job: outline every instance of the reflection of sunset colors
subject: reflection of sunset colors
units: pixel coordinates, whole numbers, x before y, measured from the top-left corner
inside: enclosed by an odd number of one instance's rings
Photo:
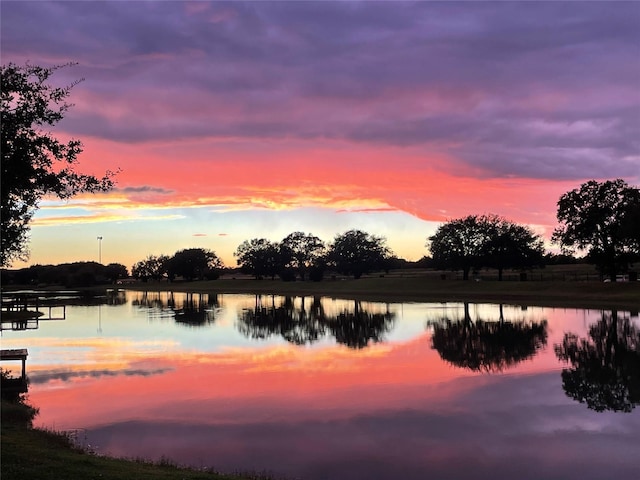
[[[615,420],[590,419],[590,428],[568,446],[562,435],[580,428],[585,420],[566,410],[566,399],[559,393],[558,366],[550,354],[539,355],[533,363],[523,363],[505,376],[479,375],[443,364],[432,347],[429,334],[402,344],[374,346],[362,351],[342,348],[300,349],[287,345],[250,351],[240,350],[211,355],[185,354],[131,362],[126,370],[115,376],[83,377],[70,383],[57,381],[32,385],[31,399],[40,409],[37,425],[58,428],[82,428],[90,444],[99,451],[121,456],[163,457],[197,466],[212,466],[230,472],[239,469],[269,470],[312,479],[319,464],[339,477],[347,469],[363,472],[350,478],[396,478],[398,461],[407,469],[404,479],[421,479],[426,468],[444,478],[453,469],[452,479],[495,470],[514,461],[526,466],[533,478],[545,471],[550,460],[566,479],[588,457],[586,469],[602,474],[601,462],[614,456],[616,477],[631,480],[635,461],[599,441]],[[637,417],[615,421],[616,428],[630,435],[640,426]],[[489,415],[491,428],[480,419]],[[561,442],[563,455],[555,458]]]
[[[341,418],[358,413],[377,411],[391,406],[395,409],[418,408],[425,404],[446,408],[447,402],[464,394],[465,389],[478,387],[490,379],[480,376],[470,384],[455,381],[474,374],[465,370],[452,368],[439,360],[427,334],[405,344],[372,346],[364,350],[353,351],[344,347],[300,350],[290,345],[250,351],[244,349],[209,355],[183,353],[141,360],[139,356],[124,360],[123,364],[96,363],[71,367],[69,371],[72,382],[68,387],[54,379],[44,384],[35,381],[30,396],[41,409],[37,424],[49,427],[53,422],[59,428],[71,428],[77,425],[89,426],[152,417],[157,420],[181,419],[209,423],[229,423],[311,419],[319,409],[331,418]],[[558,366],[550,354],[533,365],[525,363],[516,372],[542,373]],[[103,375],[91,377],[91,370],[122,369],[122,374],[114,376]],[[36,378],[46,372],[36,369],[30,372]],[[95,410],[97,404],[101,404],[99,416]],[[135,376],[126,372],[139,372]]]
[[[636,446],[640,418],[632,413],[623,418],[597,414],[564,394],[561,376],[563,366],[553,349],[568,330],[584,337],[603,312],[485,304],[427,303],[384,303],[263,295],[219,295],[126,291],[121,302],[89,307],[68,305],[66,321],[40,322],[37,331],[3,331],[3,348],[28,347],[29,397],[40,410],[36,425],[59,429],[80,429],[89,444],[99,452],[156,459],[161,457],[196,466],[213,466],[224,471],[267,470],[289,477],[313,480],[324,478],[396,479],[400,468],[405,479],[422,479],[426,470],[442,478],[495,478],[497,470],[519,478],[544,478],[551,467],[561,478],[570,478],[577,471],[606,477],[603,465],[617,478],[631,480],[637,458],[625,454]],[[433,341],[434,323],[444,318],[496,325],[525,326],[547,322],[548,343],[540,342],[535,349],[492,370],[478,372],[443,361]],[[344,343],[331,326],[353,316],[394,319],[377,341]],[[298,346],[286,332],[308,321],[325,325],[324,335]],[[245,333],[246,320],[262,311],[273,325],[255,338]],[[182,323],[180,313],[188,310],[209,312],[207,322]],[[369,330],[351,332],[369,340]],[[497,345],[506,337],[498,335],[491,343]],[[516,462],[521,476],[508,468]],[[626,448],[616,449],[617,442],[624,442]]]
[[[433,348],[428,320],[439,318],[444,314],[452,318],[462,315],[463,305],[434,304],[428,309],[399,308],[397,304],[361,302],[360,308],[372,313],[396,312],[401,331],[404,324],[418,324],[420,333],[408,339],[375,344],[361,350],[322,343],[302,349],[286,343],[270,347],[221,347],[214,353],[195,352],[177,341],[163,340],[87,339],[65,340],[41,338],[32,340],[32,346],[62,359],[59,365],[35,364],[29,368],[33,380],[32,395],[35,402],[43,407],[38,422],[43,425],[54,419],[59,426],[78,422],[90,424],[126,420],[133,408],[136,417],[146,410],[154,411],[153,415],[176,415],[162,410],[162,404],[203,401],[203,405],[190,407],[187,416],[204,414],[214,422],[249,421],[290,417],[294,411],[306,418],[317,409],[328,410],[339,417],[352,413],[380,409],[391,403],[394,407],[414,408],[426,402],[445,405],[447,399],[461,394],[458,379],[477,376],[474,386],[487,381],[475,373],[446,365]],[[214,325],[234,325],[242,312],[259,304],[280,307],[286,303],[284,297],[239,295],[207,296],[200,297],[204,306],[215,299],[219,312]],[[186,294],[128,292],[127,295],[142,312],[146,308],[166,308],[169,303],[179,309],[185,306]],[[552,350],[545,349],[536,356],[535,361],[525,361],[508,371],[531,374],[560,369]],[[555,310],[535,308],[523,312],[519,307],[504,306],[502,310],[506,318],[536,320],[548,314],[554,317]],[[354,309],[354,301],[322,298],[320,302],[326,315],[330,317]],[[497,321],[500,309],[494,305],[470,305],[471,315]],[[101,415],[96,417],[93,402],[84,402],[88,398],[97,399],[107,391],[111,400],[101,408]],[[291,302],[292,308],[311,310],[313,297],[294,297]],[[68,381],[80,404],[74,409],[66,408],[70,399],[65,392]],[[132,397],[145,406],[129,406]],[[266,401],[270,408],[263,410],[255,405]],[[258,418],[247,417],[246,409]],[[566,320],[555,315],[555,322]]]
[[[533,3],[335,2],[229,2],[93,2],[80,9],[67,2],[4,2],[0,30],[3,62],[50,65],[78,61],[78,66],[58,71],[54,77],[61,85],[85,78],[71,93],[72,107],[60,124],[59,135],[82,139],[81,170],[95,174],[121,168],[115,192],[78,198],[65,203],[45,201],[34,218],[30,262],[44,264],[97,259],[92,239],[103,235],[103,261],[130,265],[150,254],[172,254],[181,248],[208,247],[234,267],[233,251],[242,241],[263,236],[277,242],[293,231],[310,232],[327,242],[352,227],[387,237],[389,245],[399,256],[415,261],[427,253],[424,243],[440,222],[470,214],[494,213],[530,226],[548,240],[555,225],[555,205],[560,195],[588,179],[623,178],[633,185],[639,182],[637,64],[640,14],[634,3],[620,2],[613,10],[606,2],[537,4]],[[64,21],[64,32],[49,27]]]

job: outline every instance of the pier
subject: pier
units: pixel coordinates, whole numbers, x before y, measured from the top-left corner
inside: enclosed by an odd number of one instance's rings
[[[27,349],[2,349],[0,352],[0,361],[6,361],[17,360],[21,361],[22,365],[21,375],[20,379],[25,382],[26,378],[26,361],[28,354]]]
[[[66,305],[61,303],[59,304],[52,303],[37,296],[24,295],[20,295],[9,299],[2,299],[2,314],[7,313],[9,317],[16,315],[20,316],[22,320],[26,319],[25,313],[33,313],[32,319],[37,318],[41,320],[64,320],[66,317]]]

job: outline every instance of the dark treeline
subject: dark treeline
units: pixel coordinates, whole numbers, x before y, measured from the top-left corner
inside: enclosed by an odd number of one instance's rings
[[[257,279],[270,278],[280,278],[285,281],[302,280],[320,281],[324,278],[325,272],[329,271],[359,278],[364,274],[376,271],[384,271],[405,266],[410,263],[394,256],[386,244],[386,240],[359,230],[350,230],[336,237],[332,243],[328,245],[314,235],[301,232],[292,232],[280,242],[274,242],[264,238],[256,238],[242,242],[234,253],[239,271],[252,276]],[[178,279],[189,281],[194,280],[210,280],[218,278],[223,272],[234,270],[225,267],[216,253],[208,249],[194,248],[179,251],[171,257],[164,255],[157,256],[151,255],[135,264],[132,269],[132,277],[143,281],[167,279],[171,281]]]
[[[37,265],[15,270],[4,269],[0,270],[1,281],[2,285],[24,285],[37,286],[54,285],[68,287],[92,286],[101,284],[125,282],[132,277],[139,281],[173,281],[214,280],[225,274],[232,277],[240,273],[251,274],[255,279],[268,278],[279,278],[285,281],[303,280],[314,281],[322,281],[327,275],[348,274],[352,271],[347,268],[338,269],[337,263],[332,262],[323,245],[323,255],[314,258],[310,261],[301,261],[301,255],[293,262],[285,260],[289,258],[276,248],[279,244],[271,243],[269,249],[259,250],[257,253],[271,252],[271,257],[266,253],[263,257],[253,251],[248,263],[242,263],[236,267],[225,267],[215,253],[209,250],[198,248],[178,251],[174,256],[161,255],[157,256],[151,255],[133,266],[130,276],[126,266],[116,263],[102,265],[96,262],[78,262],[55,265]],[[433,258],[426,256],[417,261],[409,261],[390,254],[378,261],[365,265],[361,262],[358,267],[358,273],[350,274],[357,278],[364,273],[378,272],[382,274],[392,271],[403,271],[408,273],[412,271],[437,270],[439,265]],[[584,263],[584,259],[577,258],[570,255],[547,254],[543,256],[541,266],[550,265],[575,265]],[[255,242],[262,249],[266,242]],[[246,241],[243,245],[252,244]]]
[[[79,140],[62,141],[48,131],[60,121],[71,106],[67,99],[76,82],[60,89],[50,82],[50,77],[61,68],[72,64],[47,67],[9,64],[1,66],[2,94],[1,150],[2,156],[0,238],[0,267],[6,267],[14,261],[27,259],[30,224],[42,197],[49,196],[66,199],[85,192],[106,192],[114,187],[114,172],[108,171],[101,178],[76,171],[78,157],[84,148]],[[603,182],[592,180],[561,196],[557,203],[557,225],[552,238],[565,254],[582,254],[613,282],[623,273],[633,273],[634,263],[640,261],[640,188],[627,184],[622,178]],[[244,241],[234,253],[241,270],[258,278],[306,279],[321,280],[328,269],[357,278],[373,271],[387,270],[399,262],[387,247],[384,239],[358,230],[350,230],[326,244],[312,234],[294,232],[278,243],[260,237]],[[531,229],[494,215],[484,214],[452,219],[442,224],[426,242],[434,268],[462,271],[464,279],[481,268],[496,268],[500,280],[505,269],[523,270],[543,264],[543,241]],[[151,256],[133,265],[132,276],[143,280],[164,278],[189,280],[218,278],[223,266],[214,251],[203,249],[186,249],[171,256]],[[117,280],[119,273],[110,273],[99,266],[85,263],[62,266],[35,266],[30,272],[2,273],[13,283],[55,283],[67,285],[90,285],[97,282]]]
[[[557,217],[560,222],[553,235],[553,241],[563,249],[560,255],[545,253],[543,239],[530,228],[493,214],[473,215],[451,220],[440,225],[426,243],[430,255],[417,262],[421,267],[443,270],[461,271],[465,280],[482,269],[496,269],[500,281],[505,270],[524,271],[549,264],[576,263],[575,252],[586,253],[586,260],[596,265],[600,274],[615,282],[621,273],[629,273],[630,281],[638,278],[633,264],[640,261],[640,190],[619,179],[600,183],[592,180],[563,195],[558,202]],[[285,281],[306,280],[320,281],[328,271],[359,278],[365,274],[407,267],[409,263],[399,258],[387,247],[385,238],[354,229],[338,235],[328,245],[312,233],[294,232],[278,242],[258,237],[242,242],[234,254],[241,271],[258,279],[279,277]],[[151,256],[135,265],[131,275],[142,280],[166,278],[173,281],[178,275],[186,280],[216,278],[223,267],[217,255],[210,250],[193,249],[177,252],[173,257]]]
[[[303,280],[320,281],[329,273],[350,276],[357,279],[366,274],[415,267],[460,271],[465,281],[485,268],[497,271],[498,280],[502,280],[504,271],[510,270],[523,273],[533,268],[578,262],[576,254],[585,254],[583,260],[596,266],[600,275],[615,283],[621,274],[628,274],[628,280],[637,280],[637,265],[640,260],[640,190],[619,180],[601,182],[591,181],[559,198],[557,215],[560,225],[555,229],[552,240],[562,248],[561,254],[546,253],[542,238],[530,228],[492,214],[466,216],[448,221],[440,225],[426,243],[429,254],[416,263],[398,258],[387,246],[386,239],[354,228],[337,236],[328,244],[313,234],[295,231],[276,243],[264,237],[242,241],[234,253],[239,271],[258,279],[279,278],[285,281]],[[151,255],[132,266],[131,275],[137,280],[213,280],[234,268],[225,267],[215,251],[201,248],[179,250],[173,256]],[[74,286],[116,281],[127,276],[126,266],[115,264],[104,266],[90,262],[53,266],[36,266],[16,271],[3,271],[3,284],[56,284]]]
[[[126,266],[116,263],[111,263],[107,265],[103,265],[96,262],[76,262],[56,265],[34,265],[30,267],[16,270],[1,269],[1,284],[6,285],[57,285],[67,287],[85,287],[109,283],[113,284],[120,280],[128,277],[128,270]]]

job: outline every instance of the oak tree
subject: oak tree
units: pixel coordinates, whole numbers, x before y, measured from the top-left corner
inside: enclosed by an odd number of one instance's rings
[[[615,283],[617,274],[626,270],[629,264],[640,259],[640,188],[628,185],[622,178],[610,181],[600,182],[592,180],[561,196],[558,202],[557,216],[560,226],[554,231],[552,239],[566,251],[584,250],[588,252],[587,259],[596,265],[602,274],[607,275]]]
[[[359,230],[354,229],[336,236],[330,247],[328,255],[331,262],[338,272],[347,275],[352,275],[356,279],[369,272],[383,269],[385,265],[385,260],[389,257],[391,252],[386,245],[386,241],[384,238],[375,236]]]
[[[238,246],[234,255],[237,259],[237,263],[243,272],[254,275],[257,280],[269,275],[272,279],[283,269],[283,265],[281,251],[279,245],[264,238],[247,240]]]
[[[312,267],[317,265],[320,258],[324,255],[325,247],[324,243],[317,237],[311,234],[306,234],[302,232],[293,232],[283,239],[280,244],[282,254],[285,268],[293,268],[299,275],[301,280],[304,280],[307,273]]]
[[[528,227],[516,224],[500,216],[490,214],[488,215],[472,215],[458,219],[454,219],[439,226],[434,235],[428,238],[427,246],[430,250],[435,268],[457,270],[462,270],[464,280],[468,280],[470,271],[486,267],[497,268],[500,281],[505,268],[523,269],[542,263],[544,250],[542,240]]]
[[[66,100],[76,83],[62,87],[53,86],[49,80],[55,71],[68,65],[47,68],[30,65],[20,66],[10,63],[1,67],[0,72],[1,91],[0,96],[0,149],[2,157],[1,193],[1,237],[0,266],[6,266],[15,260],[26,260],[28,256],[28,243],[29,225],[41,199],[50,195],[64,200],[83,192],[97,192],[110,190],[113,186],[113,172],[108,172],[101,178],[76,172],[78,156],[82,151],[82,143],[75,139],[62,141],[48,131],[61,120],[71,105]]]
[[[167,271],[170,279],[180,276],[189,281],[196,279],[214,279],[219,277],[219,270],[223,268],[222,262],[216,254],[211,250],[200,248],[192,248],[178,251],[167,262]]]

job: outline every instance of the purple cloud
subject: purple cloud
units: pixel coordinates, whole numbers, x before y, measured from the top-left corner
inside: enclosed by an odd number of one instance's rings
[[[210,138],[327,140],[414,147],[455,155],[469,165],[482,168],[490,176],[530,176],[539,178],[636,177],[640,168],[640,62],[640,10],[634,2],[566,2],[551,3],[503,2],[231,2],[5,2],[2,6],[2,61],[60,62],[77,61],[81,66],[61,72],[61,80],[88,79],[74,90],[78,105],[64,122],[64,127],[78,137],[92,136],[122,142]],[[49,27],[64,23],[64,30]]]
[[[497,376],[485,385],[467,390],[463,395],[439,406],[426,400],[423,407],[412,409],[388,409],[336,418],[297,418],[295,407],[286,420],[269,422],[243,420],[251,416],[246,405],[237,405],[236,421],[219,422],[208,419],[207,412],[214,411],[218,405],[206,401],[166,404],[167,411],[201,411],[201,422],[181,421],[161,410],[153,412],[158,418],[148,414],[145,420],[110,423],[102,419],[99,426],[87,428],[87,438],[104,453],[157,459],[166,455],[175,462],[233,472],[241,465],[244,469],[273,472],[278,476],[316,480],[328,478],[371,479],[424,479],[426,471],[431,478],[448,479],[473,478],[479,479],[516,478],[522,479],[559,478],[597,479],[604,478],[632,479],[636,477],[637,429],[640,425],[638,415],[590,412],[585,406],[566,398],[559,387],[559,372],[551,372],[521,377]],[[260,402],[255,408],[264,411],[268,406]]]

